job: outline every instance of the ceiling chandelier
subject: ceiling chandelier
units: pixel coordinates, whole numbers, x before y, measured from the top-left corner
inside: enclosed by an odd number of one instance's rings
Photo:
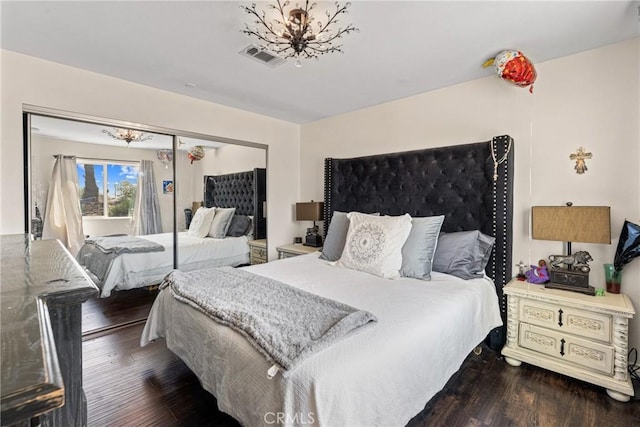
[[[143,132],[129,129],[118,128],[114,128],[114,132],[104,129],[102,132],[109,135],[113,138],[117,140],[126,141],[128,146],[132,142],[139,142],[151,139],[154,136],[144,134]]]
[[[265,11],[257,11],[255,2],[249,6],[240,6],[246,12],[256,18],[254,22],[257,26],[251,27],[247,24],[242,32],[255,37],[262,43],[261,47],[285,58],[296,58],[296,66],[301,66],[299,58],[316,58],[321,55],[332,52],[341,52],[342,44],[333,44],[344,35],[359,30],[351,24],[344,27],[339,26],[339,15],[346,14],[350,3],[342,5],[335,3],[335,11],[326,10],[326,19],[318,20],[312,14],[318,3],[305,1],[303,8],[297,2],[294,8],[285,13],[285,8],[291,4],[289,0],[283,2],[276,0],[275,4],[269,3],[267,8],[275,11],[276,16],[270,20],[266,17]]]

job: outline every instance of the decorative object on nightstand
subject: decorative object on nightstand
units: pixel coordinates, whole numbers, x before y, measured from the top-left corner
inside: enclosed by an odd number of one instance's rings
[[[567,241],[567,255],[550,255],[549,276],[550,282],[545,285],[546,287],[584,293],[590,295],[595,295],[595,288],[589,285],[589,269],[588,262],[593,260],[587,251],[579,251],[572,254],[571,247],[571,242],[597,243],[610,244],[610,207],[604,206],[573,206],[569,201],[566,206],[532,206],[532,238],[539,240]]]
[[[259,239],[257,240],[251,240],[248,242],[250,249],[250,261],[251,265],[266,263],[267,261],[267,239]]]
[[[625,220],[621,231],[619,240],[614,259],[613,265],[604,263],[607,292],[616,293],[620,293],[622,270],[624,266],[640,255],[640,225],[635,224]]]
[[[525,270],[526,264],[525,265],[523,261],[520,261],[517,265],[516,263],[516,267],[518,267],[518,273],[516,277],[518,280],[522,281],[526,280]]]
[[[539,260],[538,265],[532,265],[530,270],[525,273],[525,278],[529,283],[538,284],[545,284],[549,282],[549,275],[545,260]]]
[[[296,221],[313,221],[313,227],[307,229],[304,245],[317,248],[323,246],[322,237],[319,233],[319,230],[316,221],[321,221],[325,218],[323,216],[324,202],[314,202],[313,200],[310,202],[306,202],[296,203]]]
[[[518,366],[524,362],[597,385],[605,387],[609,396],[620,401],[627,401],[635,394],[628,370],[628,324],[636,312],[628,296],[621,294],[609,294],[595,298],[583,294],[552,289],[547,289],[514,279],[502,289],[507,297],[507,341],[502,353],[509,365]]]
[[[293,244],[284,245],[276,248],[278,253],[278,259],[283,259],[297,256],[315,252],[319,251],[323,248],[319,247],[313,247],[295,243]]]

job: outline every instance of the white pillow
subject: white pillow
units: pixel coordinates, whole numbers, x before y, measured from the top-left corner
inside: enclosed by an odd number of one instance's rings
[[[215,216],[209,227],[208,234],[209,237],[224,239],[228,229],[236,209],[237,208],[215,208],[216,212]]]
[[[385,278],[399,278],[402,265],[402,248],[408,237],[412,227],[411,216],[407,214],[400,216],[384,216],[378,217],[354,212],[347,215],[350,221],[344,249],[341,258],[337,261],[336,265],[343,267],[366,272]]]
[[[202,238],[206,237],[209,231],[212,222],[214,218],[216,213],[215,208],[210,208],[200,207],[196,212],[189,226],[188,235],[194,236]]]

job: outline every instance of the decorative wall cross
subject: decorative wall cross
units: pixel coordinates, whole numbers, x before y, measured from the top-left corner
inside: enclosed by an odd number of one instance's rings
[[[585,159],[592,159],[592,152],[585,152],[585,149],[583,147],[579,147],[576,153],[569,155],[570,159],[576,161],[574,168],[577,174],[582,174],[589,169],[586,167]]]

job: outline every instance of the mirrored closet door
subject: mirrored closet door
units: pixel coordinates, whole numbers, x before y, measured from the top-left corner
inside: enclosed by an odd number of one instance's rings
[[[91,274],[101,289],[101,297],[107,297],[113,292],[158,284],[167,272],[174,268],[189,270],[226,265],[238,266],[250,263],[249,242],[258,239],[266,241],[266,146],[253,143],[129,123],[70,114],[41,113],[37,106],[25,113],[25,191],[25,229],[35,238],[59,238],[84,267],[92,261]],[[197,230],[191,222],[208,210],[197,211],[201,206],[221,214],[204,229]],[[88,247],[87,240],[109,248],[106,252],[125,252],[127,257],[114,256],[106,261],[97,258],[95,246]],[[218,247],[204,245],[219,240]],[[113,274],[114,267],[120,272]]]

